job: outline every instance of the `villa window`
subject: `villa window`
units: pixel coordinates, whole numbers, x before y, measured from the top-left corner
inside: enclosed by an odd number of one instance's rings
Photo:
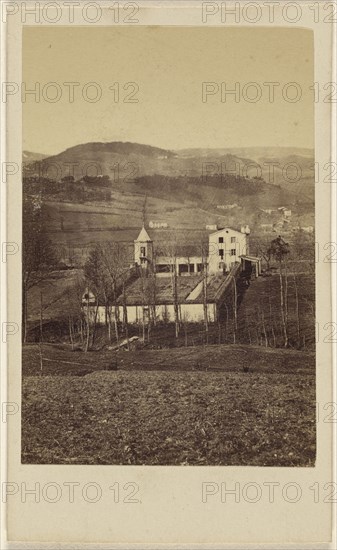
[[[219,250],[219,255],[222,260],[224,256],[224,250],[222,249]]]
[[[231,237],[231,243],[235,243],[236,241],[236,237]]]
[[[146,247],[140,247],[140,252],[141,256],[145,256],[146,254]]]
[[[219,237],[218,240],[219,243],[223,243],[224,242],[224,238],[223,237]]]
[[[230,252],[231,256],[235,256],[236,254],[236,249],[234,248],[233,250],[232,248]]]

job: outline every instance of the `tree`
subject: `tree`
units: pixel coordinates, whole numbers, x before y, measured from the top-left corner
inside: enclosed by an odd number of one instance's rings
[[[304,341],[304,333],[302,336],[301,315],[301,305],[308,305],[313,313],[315,301],[314,296],[314,292],[303,292],[303,285],[301,285],[301,275],[308,274],[311,276],[311,280],[314,280],[315,264],[315,249],[314,236],[306,233],[301,228],[293,236],[291,257],[293,261],[292,264],[292,272],[295,297],[295,312],[296,318],[297,340],[298,346],[301,347]],[[308,290],[308,285],[306,285],[306,289]]]
[[[273,258],[278,262],[279,266],[280,290],[280,299],[281,317],[284,339],[284,347],[288,347],[289,343],[287,322],[288,320],[288,314],[287,293],[288,283],[287,266],[286,262],[290,251],[289,243],[288,245],[280,235],[276,239],[272,240],[268,251]]]
[[[271,251],[270,244],[269,244],[262,239],[259,239],[256,243],[256,252],[257,256],[261,256],[265,262],[267,270],[269,271],[270,265],[271,255]]]
[[[48,277],[58,261],[56,249],[48,238],[45,230],[44,215],[44,210],[40,196],[35,195],[31,196],[24,195],[23,200],[23,226],[22,249],[22,332],[23,342],[26,342],[27,334],[28,294],[30,289],[39,284]]]
[[[108,299],[110,303],[111,297],[114,307],[114,321],[116,341],[118,344],[119,340],[119,329],[118,331],[119,314],[118,297],[119,289],[122,288],[126,281],[125,278],[129,268],[126,268],[126,250],[124,246],[119,243],[113,242],[108,242],[100,245],[100,250],[104,271],[107,278],[110,290]],[[125,317],[126,298],[125,287],[123,291],[124,317]]]
[[[67,176],[62,177],[61,180],[64,183],[74,183],[75,181],[75,180],[74,176],[70,175],[65,175]]]
[[[208,334],[209,330],[208,313],[208,297],[207,293],[208,281],[208,274],[207,251],[206,247],[202,244],[201,246],[202,264],[203,297],[203,304],[204,322],[204,326],[206,337],[206,342],[208,345]]]
[[[86,287],[86,282],[84,276],[77,275],[77,276],[73,284],[67,291],[67,297],[69,305],[70,305],[68,318],[69,330],[69,335],[72,346],[73,350],[77,333],[80,337],[80,341],[82,346],[84,345],[84,333],[83,326],[86,319],[83,313],[83,298]]]
[[[129,270],[126,266],[126,251],[124,246],[114,242],[109,242],[101,244],[97,244],[91,251],[85,266],[85,274],[91,289],[99,301],[104,303],[109,334],[109,340],[111,337],[110,329],[111,323],[111,308],[113,305],[114,311],[113,315],[116,341],[118,344],[119,338],[119,330],[118,326],[119,320],[119,314],[118,295],[123,289],[122,298],[123,296],[124,325],[127,318],[125,315],[126,302],[125,287],[127,275]]]
[[[171,234],[171,236],[166,244],[166,254],[169,259],[170,272],[173,303],[174,312],[175,328],[175,336],[177,339],[179,335],[180,325],[179,306],[178,285],[177,262],[177,240],[175,234]]]

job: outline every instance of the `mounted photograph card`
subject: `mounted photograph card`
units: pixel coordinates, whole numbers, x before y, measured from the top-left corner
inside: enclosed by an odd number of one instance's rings
[[[337,419],[333,347],[336,342],[335,297],[336,236],[335,231],[336,167],[334,118],[337,90],[333,56],[335,4],[328,2],[117,2],[5,2],[1,5],[5,47],[1,103],[6,122],[2,160],[3,229],[2,266],[6,288],[3,296],[2,341],[4,362],[2,400],[2,441],[6,450],[2,487],[3,543],[5,548],[82,548],[181,548],[335,548],[336,491],[334,437]]]

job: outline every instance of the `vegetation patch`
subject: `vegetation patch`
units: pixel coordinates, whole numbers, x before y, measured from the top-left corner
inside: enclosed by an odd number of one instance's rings
[[[22,425],[22,463],[61,464],[218,465],[293,466],[315,466],[315,375],[262,373],[215,372],[96,372],[83,377],[28,377],[23,380]]]

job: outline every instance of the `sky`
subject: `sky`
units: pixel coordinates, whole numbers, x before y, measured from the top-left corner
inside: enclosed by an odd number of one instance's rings
[[[127,141],[147,144],[167,149],[251,147],[314,147],[314,110],[313,93],[310,89],[314,80],[313,35],[311,31],[297,28],[219,27],[78,27],[36,26],[23,28],[23,82],[28,90],[40,84],[40,102],[31,94],[27,94],[23,107],[23,149],[44,154],[56,154],[72,146],[93,141]],[[237,96],[221,94],[221,90],[234,89],[236,85]],[[67,82],[78,83],[73,88],[73,102],[70,97],[71,86]],[[278,83],[274,88],[274,99],[271,92],[274,85],[265,85],[266,81]],[[213,83],[208,87],[209,94],[205,95],[205,82]],[[99,91],[102,95],[98,101],[91,103]],[[59,101],[52,102],[57,92]],[[86,85],[95,81],[95,87]],[[300,92],[297,102],[293,101]]]

